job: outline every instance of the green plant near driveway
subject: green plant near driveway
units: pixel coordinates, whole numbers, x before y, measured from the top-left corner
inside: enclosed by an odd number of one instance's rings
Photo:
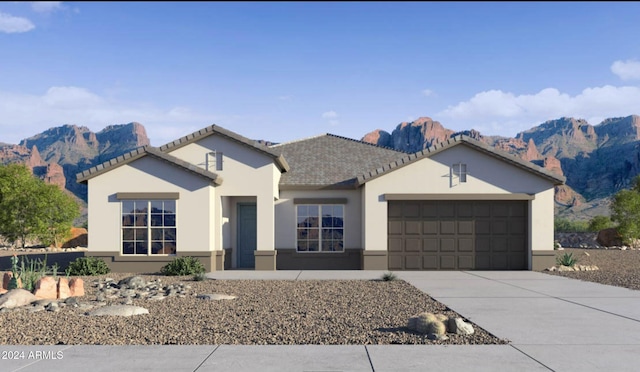
[[[397,279],[397,275],[392,272],[387,272],[382,275],[382,280],[385,281],[393,281]]]
[[[166,265],[161,268],[161,273],[168,276],[176,276],[193,275],[203,273],[206,271],[204,266],[197,258],[189,256],[175,258],[173,261],[172,261]]]
[[[99,258],[93,257],[80,257],[75,260],[69,264],[68,268],[66,271],[67,276],[71,275],[76,276],[89,276],[102,275],[106,274],[110,272],[109,268],[105,261]]]
[[[563,256],[555,258],[558,265],[568,266],[572,266],[576,264],[578,260],[576,259],[578,258],[574,257],[572,253],[565,253]]]

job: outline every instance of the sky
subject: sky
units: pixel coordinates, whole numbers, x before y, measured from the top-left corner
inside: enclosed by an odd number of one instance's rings
[[[71,123],[98,132],[108,125],[138,122],[144,125],[152,145],[159,146],[214,123],[249,138],[283,142],[328,133],[358,139],[377,128],[391,132],[398,124],[427,116],[455,131],[475,129],[486,135],[512,136],[547,121],[564,117],[582,118],[595,125],[606,118],[640,114],[640,2],[155,2],[0,2],[0,142],[15,143],[53,127]]]

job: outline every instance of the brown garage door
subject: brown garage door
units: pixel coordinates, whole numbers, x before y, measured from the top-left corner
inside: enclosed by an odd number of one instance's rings
[[[388,266],[390,270],[527,270],[527,201],[438,201],[388,201]]]

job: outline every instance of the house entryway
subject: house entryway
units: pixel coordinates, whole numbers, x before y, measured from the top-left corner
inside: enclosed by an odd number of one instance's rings
[[[256,203],[237,203],[237,214],[238,218],[237,223],[237,268],[255,268],[255,257],[254,252],[257,247],[257,224]]]

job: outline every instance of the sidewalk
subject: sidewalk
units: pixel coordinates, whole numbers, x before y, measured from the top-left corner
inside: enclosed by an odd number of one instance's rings
[[[400,272],[396,274],[494,335],[511,341],[510,345],[456,345],[446,346],[424,345],[321,345],[267,346],[232,345],[180,346],[0,346],[0,371],[39,371],[53,368],[66,371],[375,371],[418,371],[444,369],[450,371],[637,371],[640,364],[640,292],[527,271],[501,272]],[[309,279],[379,279],[384,271],[225,271],[210,273],[209,277],[219,279],[304,280]]]

